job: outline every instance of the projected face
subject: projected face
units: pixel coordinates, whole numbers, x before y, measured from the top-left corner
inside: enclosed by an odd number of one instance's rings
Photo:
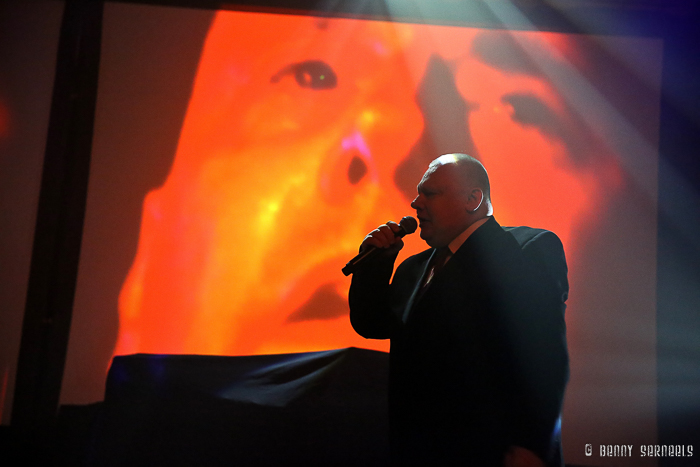
[[[304,17],[227,12],[218,14],[206,41],[172,170],[164,184],[145,198],[138,253],[120,296],[120,331],[116,354],[139,352],[221,354],[245,354],[306,351],[352,346],[388,349],[387,343],[367,341],[354,334],[349,324],[346,297],[349,282],[339,270],[354,255],[363,236],[378,224],[407,215],[419,181],[429,162],[443,152],[465,152],[481,159],[490,174],[496,216],[503,225],[526,224],[555,230],[566,243],[573,221],[595,192],[585,172],[591,155],[604,152],[580,132],[557,87],[539,70],[558,63],[552,52],[562,45],[562,37],[518,33],[517,37],[468,29],[341,19],[324,20]],[[408,242],[401,258],[426,248],[416,237]],[[537,60],[528,59],[521,46],[537,51]]]

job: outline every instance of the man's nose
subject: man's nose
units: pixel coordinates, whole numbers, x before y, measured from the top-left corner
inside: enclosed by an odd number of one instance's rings
[[[410,205],[413,209],[418,210],[422,208],[422,204],[420,201],[420,195],[418,195],[411,203]]]

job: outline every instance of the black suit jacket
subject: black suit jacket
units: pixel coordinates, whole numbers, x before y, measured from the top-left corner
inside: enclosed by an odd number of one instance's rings
[[[368,338],[391,339],[389,396],[393,460],[401,465],[501,465],[507,446],[516,445],[530,449],[545,459],[551,458],[555,428],[560,412],[568,371],[568,363],[563,312],[568,285],[561,241],[552,232],[518,227],[511,233],[491,218],[472,234],[441,270],[421,297],[412,300],[434,250],[430,249],[409,258],[399,266],[390,285],[394,258],[383,258],[354,274],[349,296],[352,325],[358,333]]]

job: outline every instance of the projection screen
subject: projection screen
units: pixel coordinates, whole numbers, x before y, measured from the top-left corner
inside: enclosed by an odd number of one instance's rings
[[[386,221],[409,215],[417,184],[430,161],[442,153],[463,152],[481,159],[490,175],[495,216],[501,225],[526,225],[553,230],[566,247],[571,289],[566,316],[572,376],[566,398],[563,430],[566,462],[585,464],[584,444],[652,444],[656,438],[655,294],[658,137],[662,41],[654,38],[583,35],[364,19],[234,11],[207,11],[107,3],[88,205],[71,339],[62,396],[64,404],[99,400],[111,356],[135,353],[241,355],[312,351],[352,346],[388,351],[388,342],[361,339],[349,325],[347,299],[349,280],[340,272],[367,232]],[[398,261],[427,247],[416,235],[409,237]]]

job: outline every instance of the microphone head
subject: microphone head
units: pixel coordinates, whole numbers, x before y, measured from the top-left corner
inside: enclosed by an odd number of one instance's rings
[[[411,216],[404,216],[399,223],[399,224],[405,232],[407,234],[411,234],[415,232],[418,226],[418,224],[415,218]]]

